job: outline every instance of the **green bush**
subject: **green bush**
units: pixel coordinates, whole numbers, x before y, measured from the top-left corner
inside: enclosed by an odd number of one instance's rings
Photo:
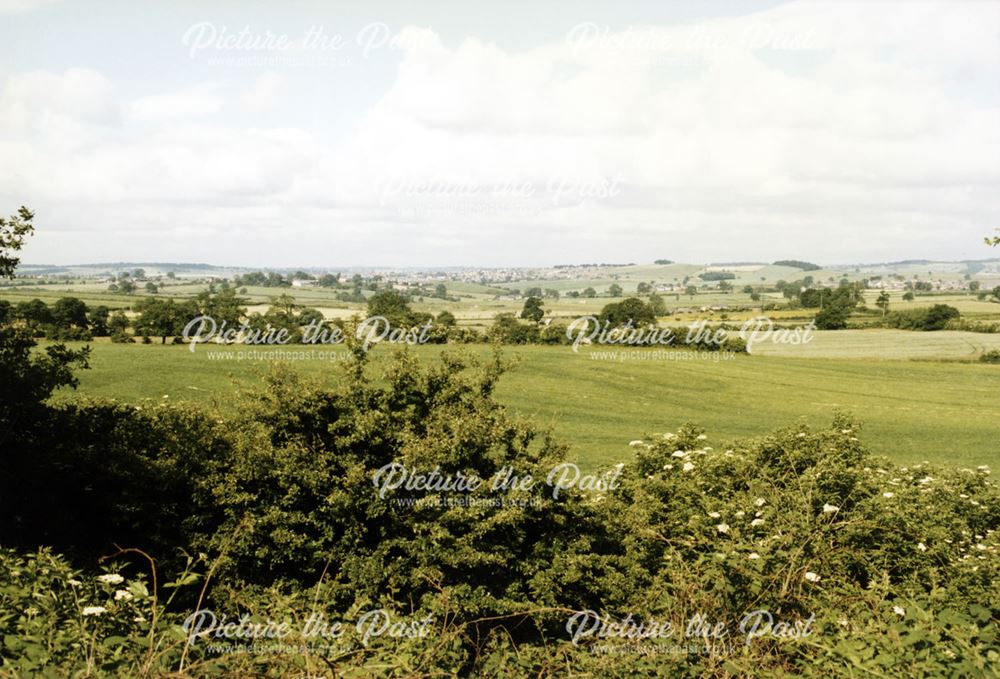
[[[941,304],[936,304],[931,307],[893,312],[886,317],[886,326],[908,330],[914,330],[933,331],[945,329],[949,324],[959,319],[960,314],[958,310],[952,306]]]
[[[530,424],[511,417],[492,395],[505,367],[498,354],[484,362],[445,352],[439,362],[422,366],[404,349],[377,374],[355,346],[355,357],[332,390],[287,370],[273,370],[258,393],[240,396],[238,414],[224,418],[208,409],[148,402],[135,406],[89,401],[40,408],[20,420],[23,436],[4,451],[3,543],[18,549],[0,552],[0,673],[96,676],[212,676],[368,675],[526,676],[563,674],[705,676],[815,675],[990,676],[998,671],[1000,492],[986,469],[949,469],[928,464],[899,467],[866,451],[857,422],[838,414],[829,428],[789,427],[759,438],[716,445],[694,424],[632,442],[635,455],[613,490],[552,494],[544,483],[503,495],[523,503],[491,506],[495,494],[487,484],[461,497],[483,503],[447,504],[439,491],[394,489],[381,497],[372,480],[389,463],[489,478],[504,467],[541,480],[569,451]],[[317,612],[342,621],[379,608],[402,620],[433,620],[427,638],[360,640],[350,632],[332,657],[310,653],[211,653],[203,642],[187,648],[181,622],[198,607],[261,619],[301,621]],[[728,641],[695,635],[680,652],[652,642],[632,652],[626,639],[587,638],[575,646],[566,627],[570,615],[587,609],[608,620],[668,621],[679,631],[696,615],[727,624]],[[757,639],[745,644],[736,632],[743,615],[763,608],[784,622],[812,620],[807,639]],[[130,597],[98,578],[97,556],[118,552],[117,545],[142,549],[115,556]],[[40,543],[55,545],[68,559],[35,548]]]

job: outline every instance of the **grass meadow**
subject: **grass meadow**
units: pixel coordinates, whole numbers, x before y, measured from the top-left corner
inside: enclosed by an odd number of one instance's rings
[[[498,395],[503,404],[553,430],[560,440],[571,445],[570,457],[589,467],[632,459],[628,442],[645,434],[672,431],[687,420],[705,426],[716,449],[733,439],[760,434],[802,421],[818,426],[828,424],[835,409],[850,411],[864,422],[864,443],[901,464],[929,461],[969,466],[1000,463],[1000,366],[968,362],[972,345],[1000,347],[1000,336],[957,332],[843,331],[818,333],[810,345],[762,347],[752,355],[716,361],[699,354],[630,349],[608,353],[607,349],[533,346],[504,348],[505,356],[518,360],[518,366],[501,380]],[[80,372],[79,395],[112,398],[139,404],[143,399],[208,402],[225,408],[234,390],[255,388],[269,361],[283,351],[282,361],[307,374],[332,382],[338,376],[337,362],[347,354],[341,345],[315,347],[311,357],[287,358],[303,347],[198,346],[194,353],[179,345],[123,345],[94,341],[89,370]],[[443,350],[439,345],[410,348],[421,358],[431,358]],[[377,345],[372,354],[377,363],[396,348]],[[461,348],[484,356],[491,350],[482,344]],[[72,397],[65,388],[57,398]]]

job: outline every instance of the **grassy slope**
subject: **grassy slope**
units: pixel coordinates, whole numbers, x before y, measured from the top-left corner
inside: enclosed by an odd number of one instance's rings
[[[933,460],[968,465],[1000,463],[996,442],[1000,437],[1000,366],[862,358],[872,345],[854,342],[844,333],[845,346],[838,349],[853,358],[807,358],[796,355],[740,357],[730,362],[646,360],[593,360],[584,348],[576,355],[567,347],[519,347],[506,351],[521,357],[521,365],[501,382],[499,398],[519,412],[553,428],[561,440],[571,444],[572,455],[587,465],[626,460],[632,455],[626,443],[644,433],[672,430],[685,421],[694,421],[709,429],[711,444],[718,448],[730,439],[760,433],[802,420],[815,425],[827,424],[835,407],[852,411],[866,423],[864,440],[876,451],[903,462]],[[93,344],[92,369],[81,373],[81,394],[117,398],[133,402],[143,398],[204,401],[230,408],[234,377],[246,387],[256,384],[263,362],[210,361],[203,346],[192,355],[182,346],[116,345],[100,342]],[[297,368],[333,380],[336,372],[331,360],[295,361]],[[904,338],[912,342],[943,341],[944,334],[910,333]],[[420,355],[435,355],[440,347],[417,347]],[[344,352],[335,346],[318,348],[316,352]],[[248,347],[231,347],[213,351],[237,352]],[[489,349],[474,345],[469,350],[484,353]],[[376,358],[388,352],[378,347]],[[952,351],[939,344],[938,351]]]

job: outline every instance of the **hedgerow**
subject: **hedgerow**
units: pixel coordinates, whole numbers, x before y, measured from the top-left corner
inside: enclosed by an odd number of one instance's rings
[[[422,365],[404,350],[378,375],[358,350],[334,389],[315,384],[288,370],[274,370],[257,393],[238,395],[237,415],[223,416],[206,407],[145,402],[136,406],[92,400],[42,408],[5,454],[4,509],[17,519],[2,528],[0,559],[0,672],[16,677],[47,672],[52,676],[468,676],[705,676],[816,675],[987,676],[1000,665],[997,535],[1000,495],[987,470],[895,465],[864,448],[860,422],[838,413],[828,428],[786,427],[766,436],[723,444],[692,424],[632,441],[635,459],[623,467],[612,489],[552,491],[545,483],[501,494],[482,485],[449,505],[447,493],[398,487],[381,495],[372,478],[387,464],[488,478],[504,470],[541,480],[571,452],[544,431],[509,414],[492,393],[506,366],[499,355],[485,362],[446,352],[439,363]],[[294,622],[283,651],[221,652],[182,626],[194,611],[206,609],[249,619]],[[423,637],[364,636],[350,623],[332,648],[321,648],[300,627],[311,616],[348,623],[377,610],[414,628],[427,621]],[[661,640],[589,636],[575,639],[566,623],[582,610],[607,621],[670,622],[675,635]],[[739,623],[756,610],[808,633],[792,638],[741,635]],[[725,637],[705,632],[714,624],[725,625]]]

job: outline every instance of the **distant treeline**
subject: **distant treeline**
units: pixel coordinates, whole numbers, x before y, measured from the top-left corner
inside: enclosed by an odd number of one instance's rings
[[[819,270],[821,267],[813,263],[797,260],[781,260],[773,262],[773,265],[778,266],[784,266],[798,268],[807,271]]]

